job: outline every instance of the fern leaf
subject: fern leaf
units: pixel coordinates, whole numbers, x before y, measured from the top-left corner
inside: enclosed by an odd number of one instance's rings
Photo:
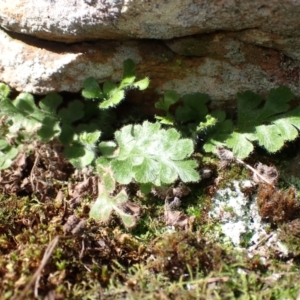
[[[216,121],[216,125],[210,128],[210,127],[207,128],[205,136],[206,141],[203,146],[203,149],[207,152],[211,152],[216,153],[216,147],[219,146],[224,146],[226,141],[231,134],[233,130],[233,124],[231,120],[225,119],[226,115],[224,111],[215,111],[211,113],[211,115]]]
[[[135,226],[136,222],[135,217],[131,215],[126,213],[121,209],[116,209],[116,213],[118,214],[122,221],[122,222],[126,228],[131,228]]]
[[[87,99],[103,99],[104,97],[104,95],[98,83],[95,78],[91,77],[90,77],[86,79],[83,84],[82,96]]]
[[[117,85],[109,81],[106,81],[103,86],[103,91],[106,97],[110,97],[115,94],[118,90],[118,89]]]
[[[155,115],[155,119],[159,121],[161,124],[168,125],[174,125],[174,117],[170,114],[169,113],[165,116],[159,116]]]
[[[52,115],[56,114],[58,106],[62,103],[63,100],[61,96],[56,93],[48,93],[39,103],[39,107],[46,113],[50,113],[48,114]]]
[[[74,144],[76,145],[71,145],[66,147],[63,152],[65,156],[75,168],[81,169],[86,166],[91,164],[95,157],[95,152],[91,149],[87,148],[82,145],[78,144]]]
[[[121,190],[117,195],[113,197],[104,192],[100,194],[91,208],[90,212],[90,216],[96,220],[102,222],[107,222],[111,216],[112,212],[115,211],[115,213],[119,215],[125,227],[129,228],[133,227],[136,223],[136,219],[134,215],[128,214],[121,208],[123,203],[124,205],[128,201],[128,197],[125,191]]]
[[[197,122],[201,121],[206,115],[208,111],[206,104],[209,100],[209,99],[208,95],[200,93],[196,93],[192,94],[188,94],[182,97],[182,99],[183,105],[178,107],[175,113],[176,117],[176,119],[180,121],[181,122],[185,122],[193,120]]]
[[[121,183],[124,184],[128,184],[132,181],[133,177],[132,165],[130,159],[126,159],[128,160],[113,160],[111,164],[112,164],[112,168],[114,172],[116,181]]]
[[[74,100],[69,104],[67,108],[62,108],[58,113],[58,114],[60,118],[64,123],[71,124],[76,121],[80,119],[84,116],[84,106],[82,102],[78,100]]]
[[[233,132],[229,138],[227,139],[225,143],[228,148],[232,149],[234,156],[243,159],[249,156],[250,154],[254,149],[253,144],[247,139],[247,135],[236,132]]]
[[[41,141],[46,142],[47,142],[54,138],[53,137],[57,135],[61,132],[61,127],[60,129],[59,123],[57,119],[53,117],[48,117],[46,116],[42,121],[41,127],[37,130],[37,135],[40,137]]]
[[[109,109],[107,108],[113,107],[117,105],[124,99],[125,95],[125,94],[124,90],[118,90],[113,94],[108,98],[109,99],[103,101],[99,106],[102,109]]]
[[[18,152],[18,148],[10,146],[6,140],[1,138],[0,141],[0,170],[2,170],[6,169],[10,167],[12,163],[14,158],[17,156]]]
[[[106,157],[111,158],[115,156],[115,151],[117,147],[117,144],[115,142],[111,141],[107,142],[103,142],[99,143],[98,147],[101,153]]]
[[[185,160],[183,161],[178,161],[174,162],[174,167],[181,180],[184,182],[195,182],[199,180],[199,175],[197,171],[194,169],[198,166],[195,160]]]
[[[279,132],[280,136],[284,137],[284,140],[288,141],[292,141],[297,138],[298,134],[298,132],[295,126],[296,125],[292,123],[290,119],[286,118],[282,118],[273,122]],[[300,114],[298,119],[300,120]]]
[[[123,184],[127,184],[133,180],[144,184],[151,183],[158,186],[167,183],[171,183],[179,177],[183,180],[194,181],[199,180],[199,175],[195,170],[197,163],[193,160],[188,159],[193,151],[193,144],[192,140],[186,139],[181,139],[180,134],[174,129],[165,130],[160,128],[160,123],[151,123],[146,121],[141,125],[127,125],[115,133],[115,139],[119,149],[115,152],[115,156],[112,158],[110,152],[106,159],[111,159],[111,164],[114,175],[117,181]]]
[[[115,189],[115,179],[113,175],[113,173],[111,169],[110,162],[106,159],[102,157],[100,158],[98,158],[96,163],[97,167],[97,171],[102,181],[103,185],[101,187],[99,184],[100,190],[99,188],[99,193],[105,192],[109,194],[113,193]],[[100,189],[103,188],[103,190]]]
[[[108,221],[110,217],[114,207],[110,200],[110,197],[106,194],[102,193],[104,194],[100,194],[96,200],[91,208],[89,215],[96,220],[98,220],[104,222]]]
[[[298,135],[298,130],[300,130],[300,106],[288,113],[289,106],[288,102],[294,97],[289,88],[283,86],[270,91],[265,103],[262,102],[262,97],[250,91],[238,94],[238,118],[235,130],[227,131],[228,136],[225,140],[224,144],[232,150],[235,156],[242,159],[248,156],[253,150],[252,142],[257,142],[260,146],[265,148],[268,152],[273,153],[281,149],[286,141],[293,141]],[[220,133],[218,130],[226,121],[218,123],[208,137],[208,140],[203,147],[207,151],[215,151],[216,141],[220,140]]]
[[[159,101],[155,103],[155,108],[163,110],[166,112],[168,112],[171,105],[172,105],[178,101],[179,99],[179,95],[174,91],[168,91],[164,93],[164,97],[159,100]]]
[[[280,132],[277,127],[278,126],[272,125],[259,125],[261,126],[256,126],[256,133],[258,140],[259,145],[265,148],[268,152],[272,153],[276,152],[282,148],[285,140],[281,134],[280,136]]]
[[[260,111],[258,118],[258,120],[265,122],[268,118],[281,113],[285,112],[289,109],[290,105],[287,103],[294,98],[293,94],[292,93],[288,87],[282,86],[275,89],[271,89],[269,93],[266,101],[264,106]]]
[[[147,77],[145,78],[140,80],[134,83],[133,82],[133,87],[140,89],[138,90],[143,90],[147,89],[150,83],[149,77],[148,79]]]
[[[124,68],[123,74],[123,78],[120,85],[120,89],[123,89],[129,86],[134,83],[136,77],[135,74],[135,64],[132,59],[126,59],[123,64]]]

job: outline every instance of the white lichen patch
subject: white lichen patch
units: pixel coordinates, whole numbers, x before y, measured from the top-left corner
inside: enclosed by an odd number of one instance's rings
[[[226,188],[218,190],[212,198],[212,208],[209,214],[210,218],[215,222],[214,231],[214,238],[223,243],[227,244],[229,243],[242,250],[246,250],[249,257],[256,255],[260,256],[262,261],[263,261],[275,252],[278,257],[284,257],[288,256],[289,252],[287,245],[281,242],[278,236],[277,230],[272,231],[268,230],[270,224],[263,222],[259,214],[258,208],[255,196],[249,197],[241,191],[246,188],[248,189],[256,183],[248,180],[238,182],[235,180],[228,184]]]
[[[235,246],[246,245],[244,244],[250,245],[259,241],[266,233],[264,229],[266,225],[262,223],[260,216],[259,217],[257,206],[255,201],[244,194],[241,189],[244,187],[254,185],[251,181],[247,180],[242,182],[234,181],[229,184],[229,186],[224,189],[217,191],[213,197],[212,201],[213,207],[209,214],[211,218],[217,220],[220,224],[221,229],[226,238],[230,240]]]

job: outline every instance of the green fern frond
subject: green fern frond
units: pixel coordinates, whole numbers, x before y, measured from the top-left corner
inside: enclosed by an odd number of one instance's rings
[[[125,90],[132,88],[138,88],[139,90],[143,90],[147,88],[149,84],[149,79],[145,78],[135,82],[136,77],[135,70],[135,63],[130,59],[124,60],[124,68],[123,77],[118,87],[116,84],[109,81],[104,82],[102,89],[95,78],[91,77],[85,80],[83,84],[84,89],[82,91],[82,95],[87,99],[96,99],[100,100],[99,108],[106,109],[117,106],[125,97]]]
[[[199,175],[196,171],[197,163],[189,158],[193,152],[193,142],[189,139],[182,139],[179,133],[174,128],[166,130],[161,128],[160,123],[151,123],[147,121],[140,125],[127,125],[115,133],[115,137],[117,148],[113,145],[110,149],[108,143],[100,143],[99,147],[101,152],[110,161],[116,180],[120,183],[127,184],[134,180],[143,184],[150,183],[158,186],[174,182],[178,177],[186,182],[199,180]]]
[[[136,223],[136,216],[128,213],[122,208],[128,201],[128,197],[126,192],[123,188],[116,196],[111,196],[115,189],[115,179],[110,165],[108,161],[103,158],[98,158],[97,170],[99,175],[101,179],[101,181],[98,186],[98,191],[99,195],[95,202],[92,206],[90,212],[90,216],[96,220],[102,222],[107,222],[110,218],[112,213],[115,212],[120,218],[125,226],[125,227],[129,228],[133,227]]]
[[[298,130],[300,130],[300,106],[289,112],[290,105],[288,104],[294,97],[289,88],[284,86],[271,90],[265,102],[262,97],[250,91],[239,93],[237,99],[238,103],[238,119],[234,129],[231,121],[224,118],[219,118],[216,126],[208,133],[206,141],[204,145],[204,149],[209,152],[214,152],[217,145],[222,145],[232,149],[235,156],[241,159],[246,158],[254,149],[253,143],[257,143],[259,146],[263,147],[270,153],[276,152],[282,148],[285,142],[294,140],[298,135]]]

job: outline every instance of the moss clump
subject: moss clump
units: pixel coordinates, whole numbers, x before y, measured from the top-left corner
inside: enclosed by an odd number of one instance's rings
[[[156,240],[151,247],[153,260],[150,264],[150,266],[154,271],[165,275],[172,280],[177,280],[183,276],[187,276],[190,270],[201,272],[202,274],[207,275],[210,271],[215,270],[215,271],[220,269],[225,255],[224,249],[217,244],[211,243],[203,236],[199,233],[183,232],[176,232],[169,234],[165,234]]]
[[[278,224],[290,221],[299,217],[300,213],[300,205],[299,201],[297,197],[297,192],[295,188],[291,186],[286,190],[281,190],[269,185],[261,184],[259,187],[257,197],[257,201],[259,209],[259,212],[263,220],[273,223]]]

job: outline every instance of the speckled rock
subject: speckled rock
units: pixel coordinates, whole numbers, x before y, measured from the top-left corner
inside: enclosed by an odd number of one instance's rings
[[[21,91],[43,94],[53,91],[79,92],[85,78],[93,76],[101,82],[109,79],[117,82],[121,77],[123,61],[131,57],[137,64],[138,77],[148,76],[151,81],[150,88],[143,92],[143,102],[152,104],[165,90],[175,90],[180,94],[199,92],[208,93],[215,102],[234,100],[237,93],[248,89],[260,93],[266,93],[270,88],[285,85],[289,86],[295,94],[300,97],[300,1],[290,0],[261,1],[217,0],[82,0],[75,1],[66,0],[1,0],[0,8],[0,80]]]
[[[293,37],[300,36],[300,1],[290,0],[275,0],[271,1],[263,0],[242,1],[238,0],[149,0],[81,0],[77,1],[71,0],[1,0],[0,7],[0,23],[1,27],[11,31],[35,36],[43,39],[59,41],[68,43],[99,39],[141,38],[170,39],[176,37],[219,31],[237,31],[252,28],[258,29],[264,32]]]
[[[213,101],[217,102],[235,99],[236,93],[249,89],[261,93],[265,93],[271,88],[284,84],[289,86],[296,95],[300,97],[299,82],[299,62],[282,54],[276,50],[249,44],[242,41],[225,33],[210,34],[184,38],[167,42],[157,40],[113,41],[104,40],[92,43],[84,43],[69,45],[56,42],[49,42],[18,34],[9,34],[0,30],[0,80],[21,91],[43,94],[53,91],[64,91],[77,92],[81,90],[84,79],[93,76],[102,82],[108,79],[117,81],[121,79],[123,68],[123,61],[128,58],[133,59],[137,65],[137,74],[139,78],[146,76],[150,77],[150,88],[143,92],[138,93],[137,101],[153,106],[153,102],[166,90],[175,90],[180,94],[199,92],[208,93]]]

